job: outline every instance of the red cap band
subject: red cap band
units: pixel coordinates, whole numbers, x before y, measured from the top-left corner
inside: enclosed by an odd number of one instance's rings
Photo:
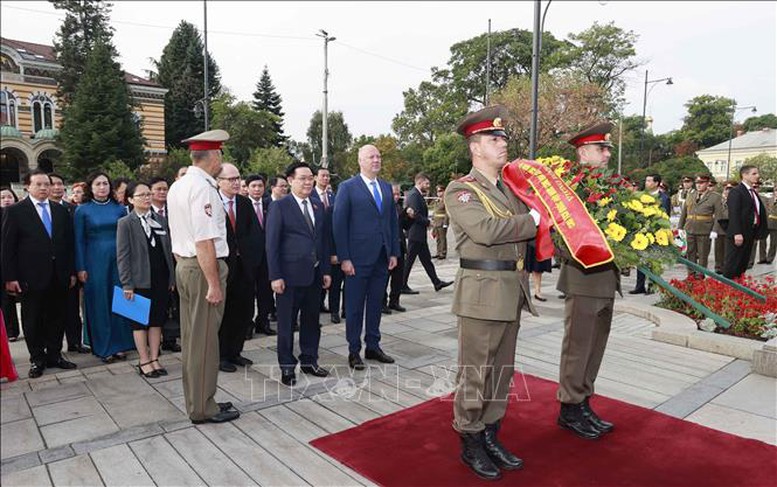
[[[606,136],[608,134],[593,134],[588,136],[580,138],[574,141],[574,145],[578,147],[584,145],[593,143],[606,142],[610,142]]]
[[[465,129],[465,137],[468,137],[476,133],[477,133],[489,130],[504,130],[503,126],[496,127],[494,124],[494,120],[485,120],[471,125]]]
[[[192,151],[200,151],[217,150],[221,149],[223,142],[219,141],[190,141],[189,144],[189,149]]]

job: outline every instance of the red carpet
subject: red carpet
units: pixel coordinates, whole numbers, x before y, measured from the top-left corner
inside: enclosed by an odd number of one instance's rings
[[[516,375],[514,389],[520,401],[511,400],[500,436],[501,441],[526,462],[523,470],[504,473],[501,483],[506,485],[537,486],[722,486],[777,486],[777,448],[759,441],[741,438],[605,397],[594,397],[592,403],[601,416],[615,423],[617,429],[602,439],[594,441],[583,440],[555,425],[558,407],[555,397],[556,383],[526,375]],[[478,479],[459,460],[459,439],[451,428],[452,403],[448,400],[435,399],[391,415],[373,420],[348,430],[314,440],[311,444],[376,483],[385,486],[423,486],[496,485]]]

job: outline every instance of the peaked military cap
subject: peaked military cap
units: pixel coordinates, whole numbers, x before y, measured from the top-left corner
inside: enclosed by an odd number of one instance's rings
[[[220,150],[224,142],[230,139],[229,133],[224,130],[217,129],[215,130],[207,131],[183,140],[182,143],[188,144],[190,150],[195,151]]]
[[[613,146],[610,140],[610,132],[612,131],[613,125],[609,122],[604,122],[602,123],[598,123],[583,130],[568,140],[568,143],[576,147],[580,147],[585,145],[596,144],[603,145],[609,147]]]
[[[494,105],[482,109],[466,116],[458,125],[457,132],[466,138],[476,134],[487,133],[508,138],[505,128],[506,119],[509,114],[507,108],[501,105]]]

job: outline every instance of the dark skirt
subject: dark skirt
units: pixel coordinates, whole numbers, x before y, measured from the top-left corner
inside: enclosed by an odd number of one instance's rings
[[[151,300],[148,326],[144,326],[132,321],[130,322],[133,330],[144,330],[150,327],[162,327],[167,320],[170,295],[169,288],[169,270],[163,252],[161,244],[158,241],[156,246],[148,245],[151,274],[151,289],[135,289],[135,293],[145,297]]]
[[[529,272],[534,272],[541,273],[545,272],[550,273],[552,268],[552,259],[549,259],[538,262],[535,255],[535,248],[533,244],[528,244],[527,249],[526,270]]]

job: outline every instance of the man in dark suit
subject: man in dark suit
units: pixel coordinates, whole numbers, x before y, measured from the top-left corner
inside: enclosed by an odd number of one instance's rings
[[[333,239],[330,243],[330,252],[334,255],[330,258],[332,283],[328,290],[322,292],[320,311],[324,313],[332,312],[330,318],[333,323],[340,323],[340,316],[339,312],[341,297],[343,278],[342,272],[337,264],[336,257],[334,250],[335,247]],[[315,183],[314,190],[311,194],[311,198],[320,202],[324,208],[329,228],[332,229],[332,214],[334,206],[335,196],[330,187],[330,182],[331,178],[329,170],[323,167],[318,167],[315,171]],[[328,295],[328,308],[326,305],[326,299]]]
[[[267,249],[269,273],[272,289],[276,293],[278,322],[277,354],[281,372],[281,382],[289,387],[297,383],[295,371],[298,360],[294,356],[293,317],[297,308],[300,312],[299,336],[301,372],[318,377],[326,377],[329,372],[318,365],[318,351],[320,339],[319,311],[321,290],[328,288],[331,283],[328,245],[331,238],[327,220],[322,205],[310,197],[313,190],[313,174],[310,166],[302,162],[294,162],[287,168],[286,176],[291,188],[291,194],[273,202],[268,215],[267,228]]]
[[[26,177],[25,184],[29,197],[3,211],[1,250],[2,256],[2,273],[6,291],[10,294],[20,296],[22,311],[22,325],[32,365],[29,371],[29,378],[41,377],[46,366],[73,370],[77,365],[64,359],[61,354],[67,298],[67,291],[75,285],[73,226],[67,211],[63,206],[49,203],[51,179],[43,170],[34,170]]]
[[[407,248],[405,233],[412,222],[407,214],[408,209],[404,207],[401,197],[401,186],[395,182],[392,186],[392,193],[395,207],[398,219],[398,234],[400,245],[400,253],[398,257],[398,263],[396,267],[390,271],[389,282],[389,290],[384,300],[384,305],[389,314],[392,310],[402,312],[407,309],[400,305],[400,299],[401,293],[404,283],[404,265]]]
[[[225,309],[219,332],[220,370],[224,372],[236,372],[236,365],[247,366],[254,364],[251,360],[241,355],[247,331],[252,324],[254,296],[253,289],[259,262],[257,251],[260,245],[258,223],[249,199],[240,194],[240,175],[238,169],[232,164],[224,163],[217,177],[220,194],[226,214],[227,243],[229,248],[227,263],[229,271],[227,279]]]
[[[259,246],[256,251],[259,263],[255,283],[255,292],[257,313],[254,322],[256,332],[272,336],[277,335],[270,325],[269,315],[275,311],[273,294],[270,285],[267,263],[266,242],[266,226],[269,197],[265,192],[265,178],[260,175],[250,175],[246,178],[249,194],[249,199],[258,224]],[[249,330],[245,338],[250,338],[253,333]]]
[[[429,178],[424,173],[418,173],[415,177],[415,186],[405,195],[405,206],[411,223],[407,232],[408,242],[407,258],[404,267],[404,289],[409,291],[408,281],[411,270],[417,256],[434,286],[435,292],[453,284],[453,281],[441,281],[437,275],[428,246],[427,235],[427,230],[431,224],[428,214],[428,206],[423,196],[428,192],[430,184]]]
[[[669,196],[664,192],[659,190],[662,180],[661,176],[656,173],[646,175],[645,182],[645,191],[655,198],[660,201],[660,206],[667,215],[671,215],[671,202]],[[638,271],[635,289],[629,292],[629,294],[646,294],[647,290],[645,284],[645,280],[646,276],[640,271]]]
[[[365,342],[365,358],[393,364],[393,359],[382,351],[379,345],[381,310],[389,272],[396,267],[399,253],[398,225],[389,183],[378,179],[382,161],[380,153],[375,146],[366,145],[359,148],[358,159],[361,173],[339,184],[333,216],[333,227],[338,261],[345,276],[346,314],[346,335],[349,347],[349,367],[359,370],[365,369],[360,355],[363,324],[366,319]]]
[[[727,200],[729,219],[726,235],[727,240],[724,276],[731,279],[737,278],[745,273],[754,241],[763,237],[768,234],[768,218],[765,206],[755,191],[754,186],[760,177],[758,168],[751,165],[743,165],[740,169],[741,184],[731,189]]]

